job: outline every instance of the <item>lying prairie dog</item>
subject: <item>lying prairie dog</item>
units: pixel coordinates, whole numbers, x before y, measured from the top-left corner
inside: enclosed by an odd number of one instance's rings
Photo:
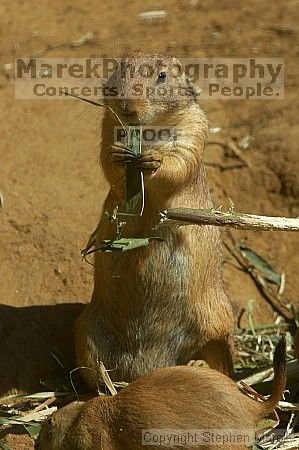
[[[200,440],[203,431],[210,433],[215,432],[218,436],[221,429],[226,437],[229,429],[243,437],[243,442],[217,446],[227,450],[246,450],[246,436],[253,436],[254,430],[259,420],[270,414],[276,406],[283,393],[286,381],[285,370],[286,361],[285,352],[285,340],[281,339],[277,346],[274,357],[274,379],[271,396],[263,403],[252,399],[242,393],[232,380],[218,371],[205,367],[200,368],[181,366],[163,368],[144,376],[133,382],[113,397],[97,397],[87,402],[74,402],[59,410],[46,420],[41,430],[36,449],[41,450],[141,450],[148,449],[154,450],[183,448],[187,450],[199,449],[204,450],[215,448],[215,440],[212,446],[206,441],[198,445],[194,441],[181,447],[176,444],[164,446],[149,444],[154,437],[154,429],[159,436],[173,436],[173,440],[179,430],[185,434],[197,432]],[[209,433],[204,439],[212,439]]]
[[[149,246],[117,254],[97,252],[95,256],[94,290],[91,301],[77,320],[75,332],[75,341],[77,365],[88,367],[95,370],[82,370],[82,375],[91,388],[95,389],[96,383],[93,374],[99,371],[98,361],[102,361],[107,369],[114,369],[110,374],[114,381],[131,381],[160,367],[186,364],[191,360],[203,359],[213,368],[231,376],[233,366],[233,344],[234,320],[231,302],[224,289],[222,277],[222,259],[220,234],[217,227],[210,226],[164,227],[153,231],[160,212],[177,207],[202,208],[213,208],[203,160],[203,152],[208,129],[207,119],[187,81],[184,73],[171,76],[171,67],[180,64],[177,59],[145,52],[135,52],[123,60],[124,64],[132,64],[137,74],[133,78],[128,70],[122,80],[119,67],[113,75],[114,82],[124,93],[124,99],[107,101],[126,127],[133,123],[148,127],[160,126],[179,129],[179,135],[176,140],[156,140],[153,146],[142,148],[142,154],[137,157],[123,144],[114,142],[114,128],[120,125],[110,110],[106,110],[102,124],[102,136],[100,160],[105,176],[110,185],[110,190],[103,206],[101,221],[106,218],[105,212],[111,213],[116,204],[120,204],[120,211],[124,211],[125,187],[125,166],[129,163],[131,168],[144,173],[145,205],[142,217],[125,217],[127,223],[121,234],[125,238],[161,237],[163,242],[151,242]],[[158,98],[153,95],[141,98],[127,98],[137,84],[149,89],[161,87],[168,89],[179,88],[187,94],[177,95],[173,98]],[[164,68],[160,73],[156,71],[146,78],[138,75],[140,66],[160,60]],[[98,232],[97,247],[101,240],[113,237],[113,228],[107,220]]]

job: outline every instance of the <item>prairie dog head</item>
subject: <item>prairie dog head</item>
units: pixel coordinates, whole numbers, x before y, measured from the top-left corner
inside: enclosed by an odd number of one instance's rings
[[[114,72],[109,79],[106,86],[118,93],[114,97],[106,101],[122,119],[124,123],[134,123],[142,125],[165,124],[174,124],[175,118],[180,111],[194,101],[194,93],[186,78],[183,67],[179,60],[175,58],[156,54],[140,52],[134,52],[120,60]]]
[[[65,406],[54,413],[45,421],[42,427],[37,442],[36,440],[35,450],[119,450],[119,448],[111,439],[110,433],[109,418],[113,416],[113,397],[96,397],[86,402],[75,401]]]
[[[70,447],[70,443],[68,440],[68,434],[72,432],[72,426],[80,413],[84,402],[73,402],[52,414],[44,423],[42,427],[38,438],[35,445],[35,450],[74,450]]]

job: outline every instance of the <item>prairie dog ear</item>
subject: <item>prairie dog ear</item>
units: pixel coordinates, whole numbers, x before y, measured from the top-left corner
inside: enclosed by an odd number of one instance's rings
[[[170,68],[172,76],[176,78],[181,78],[181,79],[185,80],[185,76],[184,69],[182,64],[177,58],[173,57],[171,59]]]
[[[182,70],[182,65],[180,61],[175,57],[172,57],[171,60],[171,64],[177,66],[181,67]]]
[[[53,423],[53,417],[51,416],[47,418],[47,421],[46,421],[49,426],[51,426]]]

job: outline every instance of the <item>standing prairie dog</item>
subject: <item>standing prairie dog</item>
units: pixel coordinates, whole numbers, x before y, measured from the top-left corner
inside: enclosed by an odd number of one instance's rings
[[[59,410],[47,419],[41,430],[36,447],[39,450],[142,450],[146,448],[150,450],[183,448],[187,450],[199,449],[206,450],[220,447],[224,450],[245,450],[254,436],[254,431],[259,421],[273,411],[281,397],[285,387],[285,342],[282,338],[276,349],[274,359],[274,379],[271,396],[263,403],[255,401],[242,393],[231,379],[217,371],[207,367],[201,368],[182,366],[163,368],[136,380],[113,397],[97,397],[87,402],[74,402]],[[182,436],[180,443],[184,443],[183,438],[189,436],[184,445],[179,446],[175,438],[180,431]],[[155,445],[154,435],[164,439],[164,445]],[[216,436],[223,437],[224,441],[216,446]]]
[[[183,73],[174,75],[170,71],[171,65],[180,63],[172,58],[140,52],[136,52],[123,60],[123,64],[132,64],[138,69],[141,65],[158,59],[163,62],[163,72],[152,74],[146,78],[139,76],[131,77],[129,72],[122,80],[119,67],[112,76],[113,82],[123,91],[125,100],[112,100],[107,102],[125,125],[137,123],[143,126],[176,127],[179,131],[177,140],[157,140],[152,146],[142,149],[142,154],[137,157],[123,144],[114,142],[114,127],[119,126],[117,119],[107,110],[103,119],[100,159],[104,174],[110,185],[110,190],[103,206],[101,221],[105,216],[105,212],[111,213],[116,204],[123,205],[125,194],[125,164],[129,164],[138,171],[143,171],[145,187],[145,207],[142,217],[127,217],[123,237],[141,237],[160,236],[164,242],[151,242],[149,246],[122,253],[95,253],[94,289],[91,301],[77,320],[75,331],[75,341],[77,364],[98,371],[98,362],[103,361],[113,380],[131,381],[160,367],[186,364],[191,360],[203,359],[213,368],[230,375],[233,367],[233,345],[232,340],[234,321],[231,303],[224,290],[222,278],[222,261],[220,236],[217,228],[209,226],[166,227],[153,231],[160,212],[174,207],[211,208],[212,204],[203,159],[203,152],[208,129],[207,121],[204,113],[198,104]],[[162,86],[167,89],[179,89],[181,93],[170,98],[156,98],[153,94],[147,97],[128,99],[136,84],[150,89]],[[98,242],[113,237],[113,228],[107,223],[98,231]],[[95,387],[95,374],[89,370],[82,370],[82,375],[91,387]]]

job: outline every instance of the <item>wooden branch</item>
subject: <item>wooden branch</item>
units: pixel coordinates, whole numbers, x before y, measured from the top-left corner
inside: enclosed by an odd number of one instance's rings
[[[242,154],[242,153],[238,147],[234,142],[229,140],[224,142],[219,140],[214,140],[216,139],[207,141],[206,145],[217,145],[221,146],[226,149],[230,150],[236,157],[237,158],[241,161],[244,166],[249,166],[248,162],[245,160]]]
[[[281,296],[273,290],[273,289],[258,272],[248,261],[242,254],[242,252],[237,252],[236,247],[237,243],[230,232],[228,230],[228,234],[233,243],[234,247],[232,248],[224,242],[224,245],[233,257],[237,260],[240,265],[249,275],[253,280],[260,291],[275,311],[277,311],[280,315],[284,317],[287,322],[293,323],[295,318],[293,309],[290,304],[285,302]]]
[[[192,224],[199,225],[225,226],[243,230],[278,231],[299,231],[299,218],[273,217],[239,213],[232,211],[227,211],[200,209],[176,208],[160,213],[160,220],[158,226],[163,225],[188,225]]]

